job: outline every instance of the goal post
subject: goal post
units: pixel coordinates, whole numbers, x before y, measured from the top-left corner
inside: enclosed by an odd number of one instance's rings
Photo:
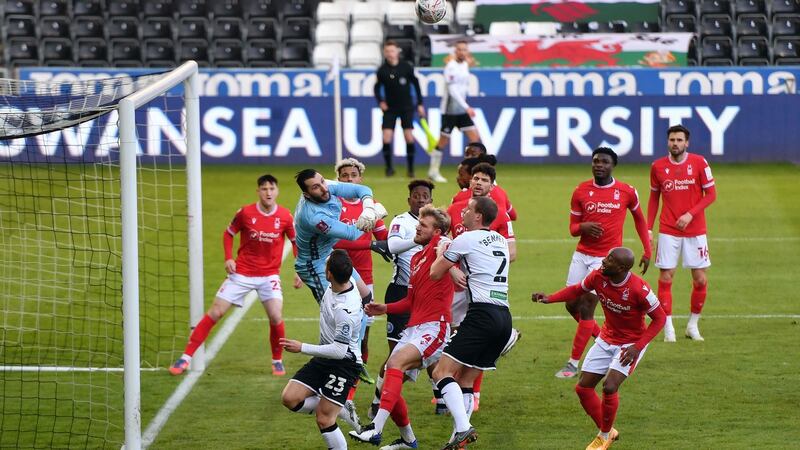
[[[140,370],[141,366],[139,332],[139,248],[137,198],[137,153],[139,146],[137,134],[136,110],[144,106],[156,97],[183,83],[184,91],[188,226],[189,303],[191,327],[195,326],[202,317],[203,307],[202,189],[201,182],[201,158],[199,116],[198,67],[195,61],[189,61],[170,72],[151,85],[120,100],[119,105],[120,171],[121,190],[123,310],[124,356],[124,385],[125,449],[141,449],[141,405]],[[192,363],[192,370],[204,370],[204,356],[202,346],[195,354]]]

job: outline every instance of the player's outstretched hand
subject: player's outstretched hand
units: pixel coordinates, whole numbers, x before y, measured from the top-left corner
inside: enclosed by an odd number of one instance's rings
[[[377,221],[386,217],[387,213],[386,209],[379,203],[374,202],[373,198],[367,197],[363,199],[363,210],[355,224],[358,229],[365,232],[370,231],[374,228]]]
[[[279,343],[286,351],[293,353],[300,353],[302,345],[302,342],[295,340],[283,338],[280,338]]]
[[[638,349],[634,343],[622,349],[620,355],[620,361],[623,367],[629,365],[633,363],[637,360],[640,353],[640,349]]]
[[[299,289],[303,286],[303,282],[299,275],[295,274],[293,284],[293,288],[295,289]]]
[[[386,262],[392,262],[392,255],[388,247],[388,241],[383,240],[381,241],[372,241],[370,244],[370,249],[374,252],[378,253]]]
[[[368,303],[364,308],[367,315],[370,316],[374,316],[386,314],[387,310],[387,306],[385,304],[375,303]]]
[[[532,293],[531,299],[534,303],[535,302],[546,304],[549,303],[549,297],[544,293],[538,292],[534,292],[536,293]]]
[[[456,287],[462,289],[462,290],[467,288],[467,279],[465,274],[458,267],[454,266],[449,269],[449,273]]]
[[[236,263],[234,259],[230,259],[225,261],[225,269],[228,274],[234,274],[236,271]]]
[[[641,269],[641,274],[644,275],[647,271],[649,267],[650,262],[650,258],[648,257],[642,256],[641,260],[640,261],[639,266]]]
[[[448,249],[452,242],[449,238],[443,236],[440,240],[436,248],[436,254],[438,258],[440,256]]]

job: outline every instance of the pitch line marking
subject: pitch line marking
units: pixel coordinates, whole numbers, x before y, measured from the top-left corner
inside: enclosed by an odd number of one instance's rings
[[[732,319],[743,319],[747,320],[756,319],[800,319],[800,314],[713,314],[703,314],[702,319],[721,319],[725,320]],[[574,321],[573,317],[569,316],[532,315],[534,316],[512,316],[512,320],[532,321],[567,320]],[[284,321],[291,322],[319,322],[319,317],[284,317]],[[673,315],[674,318],[684,319],[688,319],[690,315]],[[379,316],[375,317],[375,321],[386,321],[385,316]],[[253,321],[266,321],[269,319],[263,318],[254,318]]]
[[[188,395],[205,370],[201,371],[190,371],[148,425],[142,436],[142,446],[145,450],[153,443],[171,415]],[[252,292],[246,297],[243,307],[235,309],[231,315],[225,322],[206,348],[205,364],[207,369],[210,364],[254,303],[257,297],[256,292]],[[285,243],[282,261],[286,258],[292,246]]]
[[[800,242],[800,236],[778,236],[774,237],[709,237],[707,241],[714,242]],[[550,244],[573,243],[577,243],[577,238],[552,238],[548,239],[516,239],[516,243],[529,244]],[[630,238],[624,238],[623,242],[640,242],[638,239]]]

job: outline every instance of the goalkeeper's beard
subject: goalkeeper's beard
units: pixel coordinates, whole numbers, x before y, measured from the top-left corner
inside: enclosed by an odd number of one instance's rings
[[[318,196],[310,193],[306,193],[307,199],[315,203],[325,203],[329,201],[331,197],[330,193],[329,191],[325,191],[321,196]]]

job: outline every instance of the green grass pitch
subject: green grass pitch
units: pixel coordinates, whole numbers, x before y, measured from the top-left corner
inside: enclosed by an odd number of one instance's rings
[[[795,195],[800,169],[790,165],[712,165],[717,184],[718,199],[707,212],[710,254],[709,295],[700,324],[706,342],[695,342],[680,338],[676,344],[665,344],[658,335],[634,375],[620,388],[620,406],[615,425],[622,435],[613,448],[788,448],[800,439],[800,331],[797,256],[800,252],[800,203]],[[574,394],[575,380],[557,380],[553,375],[568,357],[575,324],[561,305],[532,305],[529,294],[535,290],[551,292],[563,286],[569,261],[577,241],[568,232],[569,197],[576,184],[591,177],[590,166],[506,166],[498,165],[498,182],[506,189],[520,217],[514,225],[519,255],[510,272],[510,301],[515,326],[524,333],[521,342],[484,380],[480,411],[471,418],[480,438],[470,449],[584,448],[597,432]],[[272,377],[269,368],[268,322],[262,308],[255,304],[184,402],[173,414],[151,448],[318,449],[324,445],[312,417],[289,412],[280,404],[280,393],[289,378],[309,357],[285,353],[288,376]],[[292,177],[299,167],[207,166],[203,169],[205,272],[206,306],[224,278],[221,235],[238,206],[255,201],[255,179],[269,171],[281,181],[279,202],[293,211],[299,193]],[[415,384],[405,384],[403,392],[421,449],[438,448],[446,442],[453,424],[450,416],[434,416],[427,376]],[[307,289],[292,290],[292,258],[283,264],[284,309],[287,337],[314,342],[318,338],[316,305]],[[384,179],[381,168],[369,166],[364,179],[392,215],[406,211],[407,178]],[[180,381],[165,371],[142,373],[143,429]],[[673,288],[676,331],[681,337],[689,309],[690,278],[687,270],[679,270]],[[614,176],[637,187],[644,207],[649,191],[649,166],[624,164],[624,157]],[[371,329],[369,368],[374,375],[386,357],[385,322],[378,320]],[[380,302],[390,275],[390,265],[374,257],[376,297]],[[446,206],[456,190],[452,167],[446,168],[451,182],[434,189],[434,205]],[[362,383],[355,398],[364,422],[374,387]],[[626,243],[640,256],[641,248],[629,216],[625,228]],[[386,444],[399,436],[391,421],[383,431]],[[652,266],[644,279],[655,286],[658,269]],[[122,428],[112,428],[110,435],[122,441]],[[333,175],[332,167],[319,167],[327,177]],[[366,444],[350,443],[350,448],[374,448]],[[32,439],[16,445],[33,446]]]

